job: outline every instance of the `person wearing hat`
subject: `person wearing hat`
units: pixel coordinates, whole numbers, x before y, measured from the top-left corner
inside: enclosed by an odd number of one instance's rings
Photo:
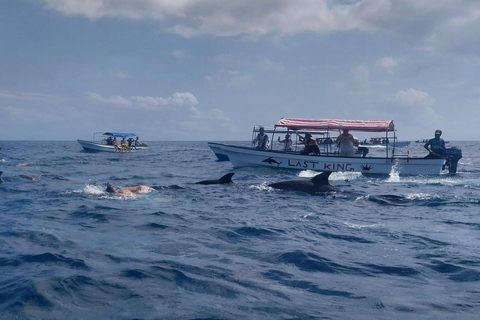
[[[256,146],[256,149],[261,150],[267,150],[270,144],[269,137],[266,133],[265,135],[265,130],[263,126],[260,126],[259,131],[255,140],[254,139],[254,143],[258,146]]]
[[[296,143],[305,145],[305,147],[302,153],[305,154],[314,154],[319,156],[320,152],[317,141],[313,138],[311,134],[307,132],[304,138],[303,138],[299,135],[301,142]]]
[[[443,156],[443,155],[445,151],[445,144],[444,140],[440,138],[442,131],[440,130],[436,130],[435,133],[435,137],[429,140],[424,146],[425,149],[429,151],[429,155],[434,155]]]
[[[292,145],[293,143],[290,137],[290,134],[286,134],[284,140],[281,140],[279,136],[278,138],[278,142],[283,143],[284,145],[283,151],[292,151]]]

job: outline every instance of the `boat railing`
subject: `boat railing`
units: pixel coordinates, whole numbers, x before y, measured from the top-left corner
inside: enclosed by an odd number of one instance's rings
[[[338,155],[338,147],[335,141],[337,136],[331,137],[331,130],[311,130],[270,127],[259,125],[254,125],[252,132],[251,149],[256,147],[255,142],[261,127],[267,135],[269,135],[270,143],[267,150],[283,151],[277,146],[279,145],[275,137],[277,135],[284,135],[289,134],[292,141],[293,152],[301,153],[303,149],[302,144],[299,144],[306,133],[310,133],[315,140],[317,141],[321,154],[334,155]],[[383,140],[385,148],[385,155],[387,158],[397,156],[395,153],[397,149],[396,144],[397,138],[395,134],[395,130],[393,130],[393,136],[389,136],[388,131],[385,131],[385,137],[376,137],[374,138]],[[360,155],[365,157],[368,152],[368,148],[363,150],[359,140],[356,146]]]

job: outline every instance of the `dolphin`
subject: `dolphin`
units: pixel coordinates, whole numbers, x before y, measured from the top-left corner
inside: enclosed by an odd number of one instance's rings
[[[307,180],[291,180],[285,181],[269,184],[269,186],[273,188],[278,189],[297,191],[302,191],[311,194],[321,193],[336,192],[341,191],[329,184],[328,178],[332,172],[328,171],[317,175],[311,179]]]
[[[282,162],[279,162],[274,159],[272,158],[274,157],[270,157],[266,159],[261,162],[265,162],[271,164],[269,165],[276,164],[277,164],[277,168],[281,163]]]
[[[197,184],[208,185],[215,184],[221,184],[232,183],[231,177],[236,173],[229,173],[219,178],[221,179],[204,180],[194,183]]]
[[[3,171],[0,171],[0,183],[3,183],[4,181],[1,176],[3,173]]]
[[[29,175],[21,174],[20,177],[24,179],[35,181],[40,180],[38,177],[34,177]]]

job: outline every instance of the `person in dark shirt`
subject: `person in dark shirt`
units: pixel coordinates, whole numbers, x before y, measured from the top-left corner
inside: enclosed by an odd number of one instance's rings
[[[445,144],[444,140],[440,138],[442,131],[440,130],[436,130],[435,133],[435,137],[429,140],[424,146],[425,149],[429,151],[429,155],[438,156],[443,156],[445,151]]]

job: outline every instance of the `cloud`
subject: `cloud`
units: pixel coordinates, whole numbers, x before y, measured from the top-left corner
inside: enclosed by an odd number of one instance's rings
[[[185,52],[181,50],[176,50],[172,52],[171,55],[176,58],[181,58],[185,56]]]
[[[120,95],[106,97],[94,92],[86,92],[83,98],[67,99],[60,96],[55,96],[31,93],[0,91],[0,112],[4,121],[3,127],[7,132],[14,131],[14,128],[23,127],[36,128],[32,131],[41,133],[47,130],[51,135],[45,139],[74,138],[102,130],[127,130],[142,132],[142,136],[152,140],[192,140],[201,139],[203,133],[214,134],[216,128],[221,127],[225,129],[227,133],[235,128],[230,118],[217,108],[209,109],[198,109],[199,102],[191,92],[177,92],[168,97],[140,96],[124,97]],[[27,130],[24,138],[31,138],[32,132]],[[13,137],[17,139],[23,137]]]
[[[221,86],[225,86],[226,88],[233,89],[254,85],[254,76],[250,72],[233,70],[221,69],[215,75],[211,76],[205,76],[204,79],[210,86],[214,87]]]
[[[45,3],[47,8],[58,11],[69,16],[77,15],[84,16],[90,19],[98,19],[102,17],[140,19],[153,19],[159,21],[164,30],[186,37],[205,35],[224,36],[253,35],[261,35],[276,32],[287,34],[295,34],[303,32],[314,32],[323,33],[356,29],[367,30],[372,27],[372,21],[383,19],[383,15],[390,9],[389,1],[381,0],[373,2],[365,1],[355,1],[350,3],[321,0],[307,0],[300,2],[285,0],[266,0],[260,1],[254,0],[234,1],[212,0],[199,1],[193,0],[130,0],[116,1],[94,0],[37,0]]]
[[[112,76],[118,79],[123,80],[127,79],[128,77],[128,73],[120,69],[116,69],[111,71]]]
[[[288,36],[303,33],[329,34],[337,32],[356,31],[391,33],[407,42],[427,49],[440,48],[449,50],[478,53],[478,43],[469,40],[475,37],[480,25],[480,3],[475,1],[445,0],[427,0],[405,1],[379,0],[375,1],[363,0],[340,1],[314,0],[295,1],[287,0],[251,0],[235,1],[213,0],[124,0],[120,1],[92,0],[36,0],[45,4],[46,8],[57,11],[69,16],[83,16],[90,19],[111,18],[125,18],[137,20],[143,19],[157,21],[162,32],[174,33],[183,37],[212,36],[234,37],[238,36],[255,37],[267,35]]]
[[[390,57],[385,57],[381,59],[380,59],[377,64],[382,68],[386,70],[389,74],[391,74],[393,73],[393,69],[398,65],[398,62],[394,59]]]
[[[132,104],[131,101],[120,96],[111,97],[109,98],[105,98],[96,93],[91,92],[87,92],[86,95],[92,102],[100,104],[109,104],[123,107],[128,108],[132,108]]]
[[[411,89],[403,90],[398,92],[394,95],[394,99],[399,102],[406,105],[411,106],[419,106],[428,107],[434,104],[435,99],[431,97],[428,93],[410,88]]]
[[[105,97],[93,92],[86,92],[85,94],[88,99],[95,104],[100,105],[117,108],[127,109],[141,111],[139,110],[148,111],[173,111],[180,110],[187,111],[189,114],[182,114],[182,116],[187,116],[189,115],[197,117],[201,117],[200,113],[195,107],[198,103],[198,102],[194,95],[188,92],[179,92],[172,94],[169,98],[146,96],[134,96],[127,98],[121,96]]]
[[[434,108],[435,99],[426,92],[413,89],[412,87],[408,89],[399,91],[393,97],[393,101],[397,103],[396,108],[398,108],[397,113],[400,113],[403,117],[412,119],[412,123],[417,121],[431,123],[437,123],[442,121],[443,117],[435,112]]]

